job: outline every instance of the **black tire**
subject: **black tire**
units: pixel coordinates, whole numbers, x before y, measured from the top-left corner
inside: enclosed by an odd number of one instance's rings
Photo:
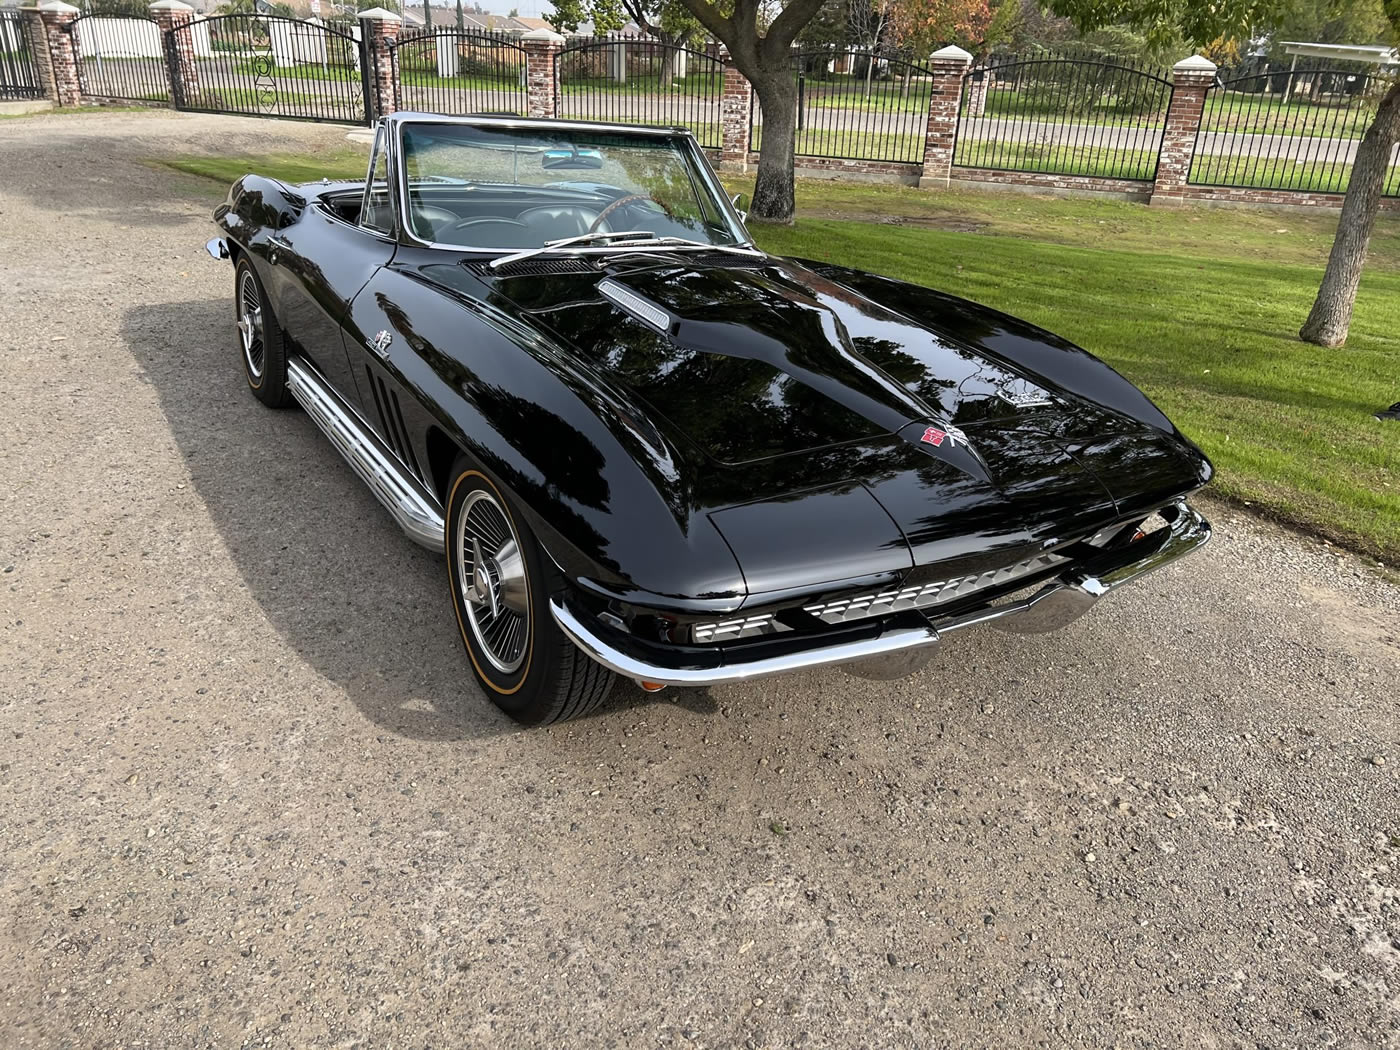
[[[240,258],[235,268],[234,301],[240,353],[249,386],[254,396],[271,408],[289,407],[293,401],[287,386],[287,367],[286,340],[269,302],[262,284],[246,256]]]
[[[583,654],[561,631],[548,611],[549,596],[563,584],[512,504],[488,477],[460,457],[451,472],[444,534],[450,590],[459,630],[476,676],[487,696],[511,718],[528,725],[548,724],[578,717],[596,708],[610,692],[616,675]]]

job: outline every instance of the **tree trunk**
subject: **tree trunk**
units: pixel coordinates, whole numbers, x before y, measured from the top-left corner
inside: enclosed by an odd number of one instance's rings
[[[1299,334],[1304,341],[1326,347],[1340,347],[1346,340],[1357,290],[1393,151],[1400,136],[1400,83],[1392,85],[1382,100],[1375,119],[1358,146],[1334,241],[1320,289],[1308,318]]]
[[[749,218],[764,222],[792,224],[795,206],[794,167],[797,92],[795,79],[788,68],[775,72],[766,72],[760,77],[749,77],[761,107],[763,123],[758,169]]]

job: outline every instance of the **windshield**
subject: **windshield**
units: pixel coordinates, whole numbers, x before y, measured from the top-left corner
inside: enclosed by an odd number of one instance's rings
[[[688,139],[678,136],[563,129],[488,127],[410,122],[402,125],[401,142],[410,229],[422,240],[470,248],[510,250],[540,248],[552,241],[627,231],[725,246],[741,243],[740,231],[733,227]]]

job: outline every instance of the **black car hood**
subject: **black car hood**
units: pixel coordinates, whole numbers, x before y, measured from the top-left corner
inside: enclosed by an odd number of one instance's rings
[[[598,274],[504,279],[496,285],[527,318],[568,342],[720,464],[737,465],[901,432],[915,423],[967,425],[1020,420],[1046,409],[1063,407],[1063,399],[1018,371],[879,306],[837,283],[787,261],[770,260],[764,265],[656,266]],[[664,315],[664,331],[649,320]]]
[[[506,277],[495,281],[495,292],[525,319],[562,339],[718,465],[735,467],[893,436],[995,488],[1022,477],[1028,455],[1042,471],[1088,469],[1110,492],[1141,486],[1145,451],[1164,460],[1172,479],[1166,488],[1194,488],[1195,473],[1170,434],[1072,394],[939,326],[939,317],[912,319],[795,261],[769,258],[759,263],[658,263],[583,273]]]
[[[480,260],[409,257],[397,264],[483,310],[516,339],[532,339],[607,420],[619,442],[635,457],[683,537],[717,528],[744,572],[749,601],[857,580],[882,586],[908,575],[982,572],[1086,536],[1112,522],[1152,510],[1206,482],[1210,465],[1136,388],[1086,352],[1038,329],[961,299],[872,275],[787,259],[633,254],[606,262],[548,257],[494,271]],[[827,534],[868,555],[835,563]],[[638,591],[663,595],[694,590],[649,586],[650,568]]]

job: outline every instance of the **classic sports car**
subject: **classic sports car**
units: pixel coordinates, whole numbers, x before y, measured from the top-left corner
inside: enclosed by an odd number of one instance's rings
[[[1206,543],[1210,527],[1183,499],[1210,479],[1210,463],[1137,388],[1084,350],[1024,322],[948,295],[830,263],[771,257],[756,248],[693,137],[686,130],[492,117],[456,118],[400,112],[378,123],[366,181],[292,185],[248,174],[216,210],[211,255],[232,260],[242,363],[253,395],[273,408],[299,402],[413,540],[446,553],[451,601],[471,665],[486,694],[515,719],[534,724],[577,716],[597,704],[618,674],[651,689],[718,684],[829,664],[884,678],[921,666],[944,634],[986,621],[1018,631],[1048,630],[1075,619],[1107,592]]]

